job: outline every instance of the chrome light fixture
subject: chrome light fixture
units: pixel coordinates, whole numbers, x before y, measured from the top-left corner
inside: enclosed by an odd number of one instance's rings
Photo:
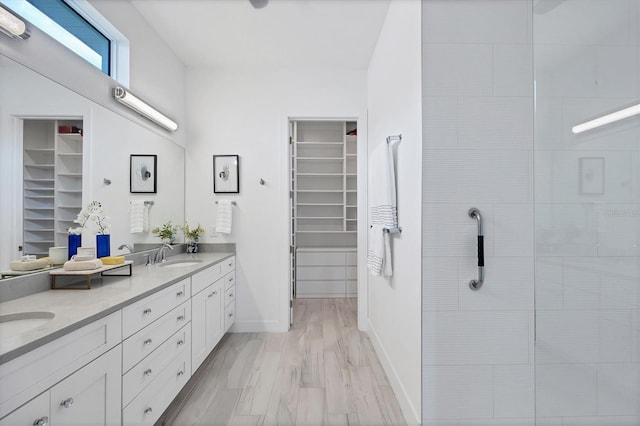
[[[611,113],[577,125],[572,128],[572,133],[577,134],[616,122],[636,115],[640,115],[640,104],[637,104]]]
[[[8,10],[2,6],[0,6],[0,31],[12,38],[19,39],[27,39],[30,35],[27,30],[25,22]]]
[[[176,131],[178,127],[177,123],[167,117],[132,94],[132,93],[121,87],[114,87],[114,98],[121,103],[164,128],[171,131]]]

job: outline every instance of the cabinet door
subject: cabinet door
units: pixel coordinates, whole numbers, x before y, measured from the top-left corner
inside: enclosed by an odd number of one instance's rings
[[[192,297],[192,364],[193,371],[194,373],[208,355],[206,336],[206,313],[209,290],[208,288]]]
[[[50,400],[49,391],[46,391],[21,407],[1,420],[0,421],[0,426],[30,426],[34,425],[41,426],[49,426],[49,410]]]
[[[207,296],[206,307],[206,338],[207,354],[212,351],[215,346],[220,340],[224,334],[223,325],[223,315],[222,304],[223,300],[222,281],[220,280],[210,286],[206,291]]]
[[[121,412],[121,346],[119,345],[79,370],[51,389],[50,411],[52,425],[109,425],[120,424]]]

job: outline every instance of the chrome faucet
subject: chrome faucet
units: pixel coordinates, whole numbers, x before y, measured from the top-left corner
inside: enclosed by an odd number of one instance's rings
[[[129,253],[133,253],[134,250],[133,245],[127,244],[123,244],[118,247],[118,250],[121,250],[125,248],[130,251],[129,252]]]
[[[154,263],[166,262],[166,249],[172,250],[174,248],[168,243],[163,243],[156,253],[154,261]]]

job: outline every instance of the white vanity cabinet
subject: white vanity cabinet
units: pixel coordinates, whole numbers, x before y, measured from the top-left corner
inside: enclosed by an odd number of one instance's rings
[[[235,257],[231,257],[196,274],[192,278],[192,371],[196,371],[217,344],[233,322],[235,318]]]
[[[45,424],[50,425],[111,425],[120,423],[121,407],[121,357],[120,310],[0,366],[0,417],[9,414],[0,420],[2,426]]]

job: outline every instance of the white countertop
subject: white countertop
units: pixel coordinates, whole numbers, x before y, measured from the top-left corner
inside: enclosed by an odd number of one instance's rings
[[[194,263],[188,266],[167,268],[157,265],[133,267],[132,276],[106,276],[94,279],[90,290],[51,290],[0,303],[0,315],[28,312],[52,312],[55,317],[43,325],[12,337],[6,338],[0,335],[0,364],[4,363],[126,306],[209,266],[234,255],[231,251],[216,253],[181,254],[169,257],[170,261],[181,259],[201,259],[202,263]]]

